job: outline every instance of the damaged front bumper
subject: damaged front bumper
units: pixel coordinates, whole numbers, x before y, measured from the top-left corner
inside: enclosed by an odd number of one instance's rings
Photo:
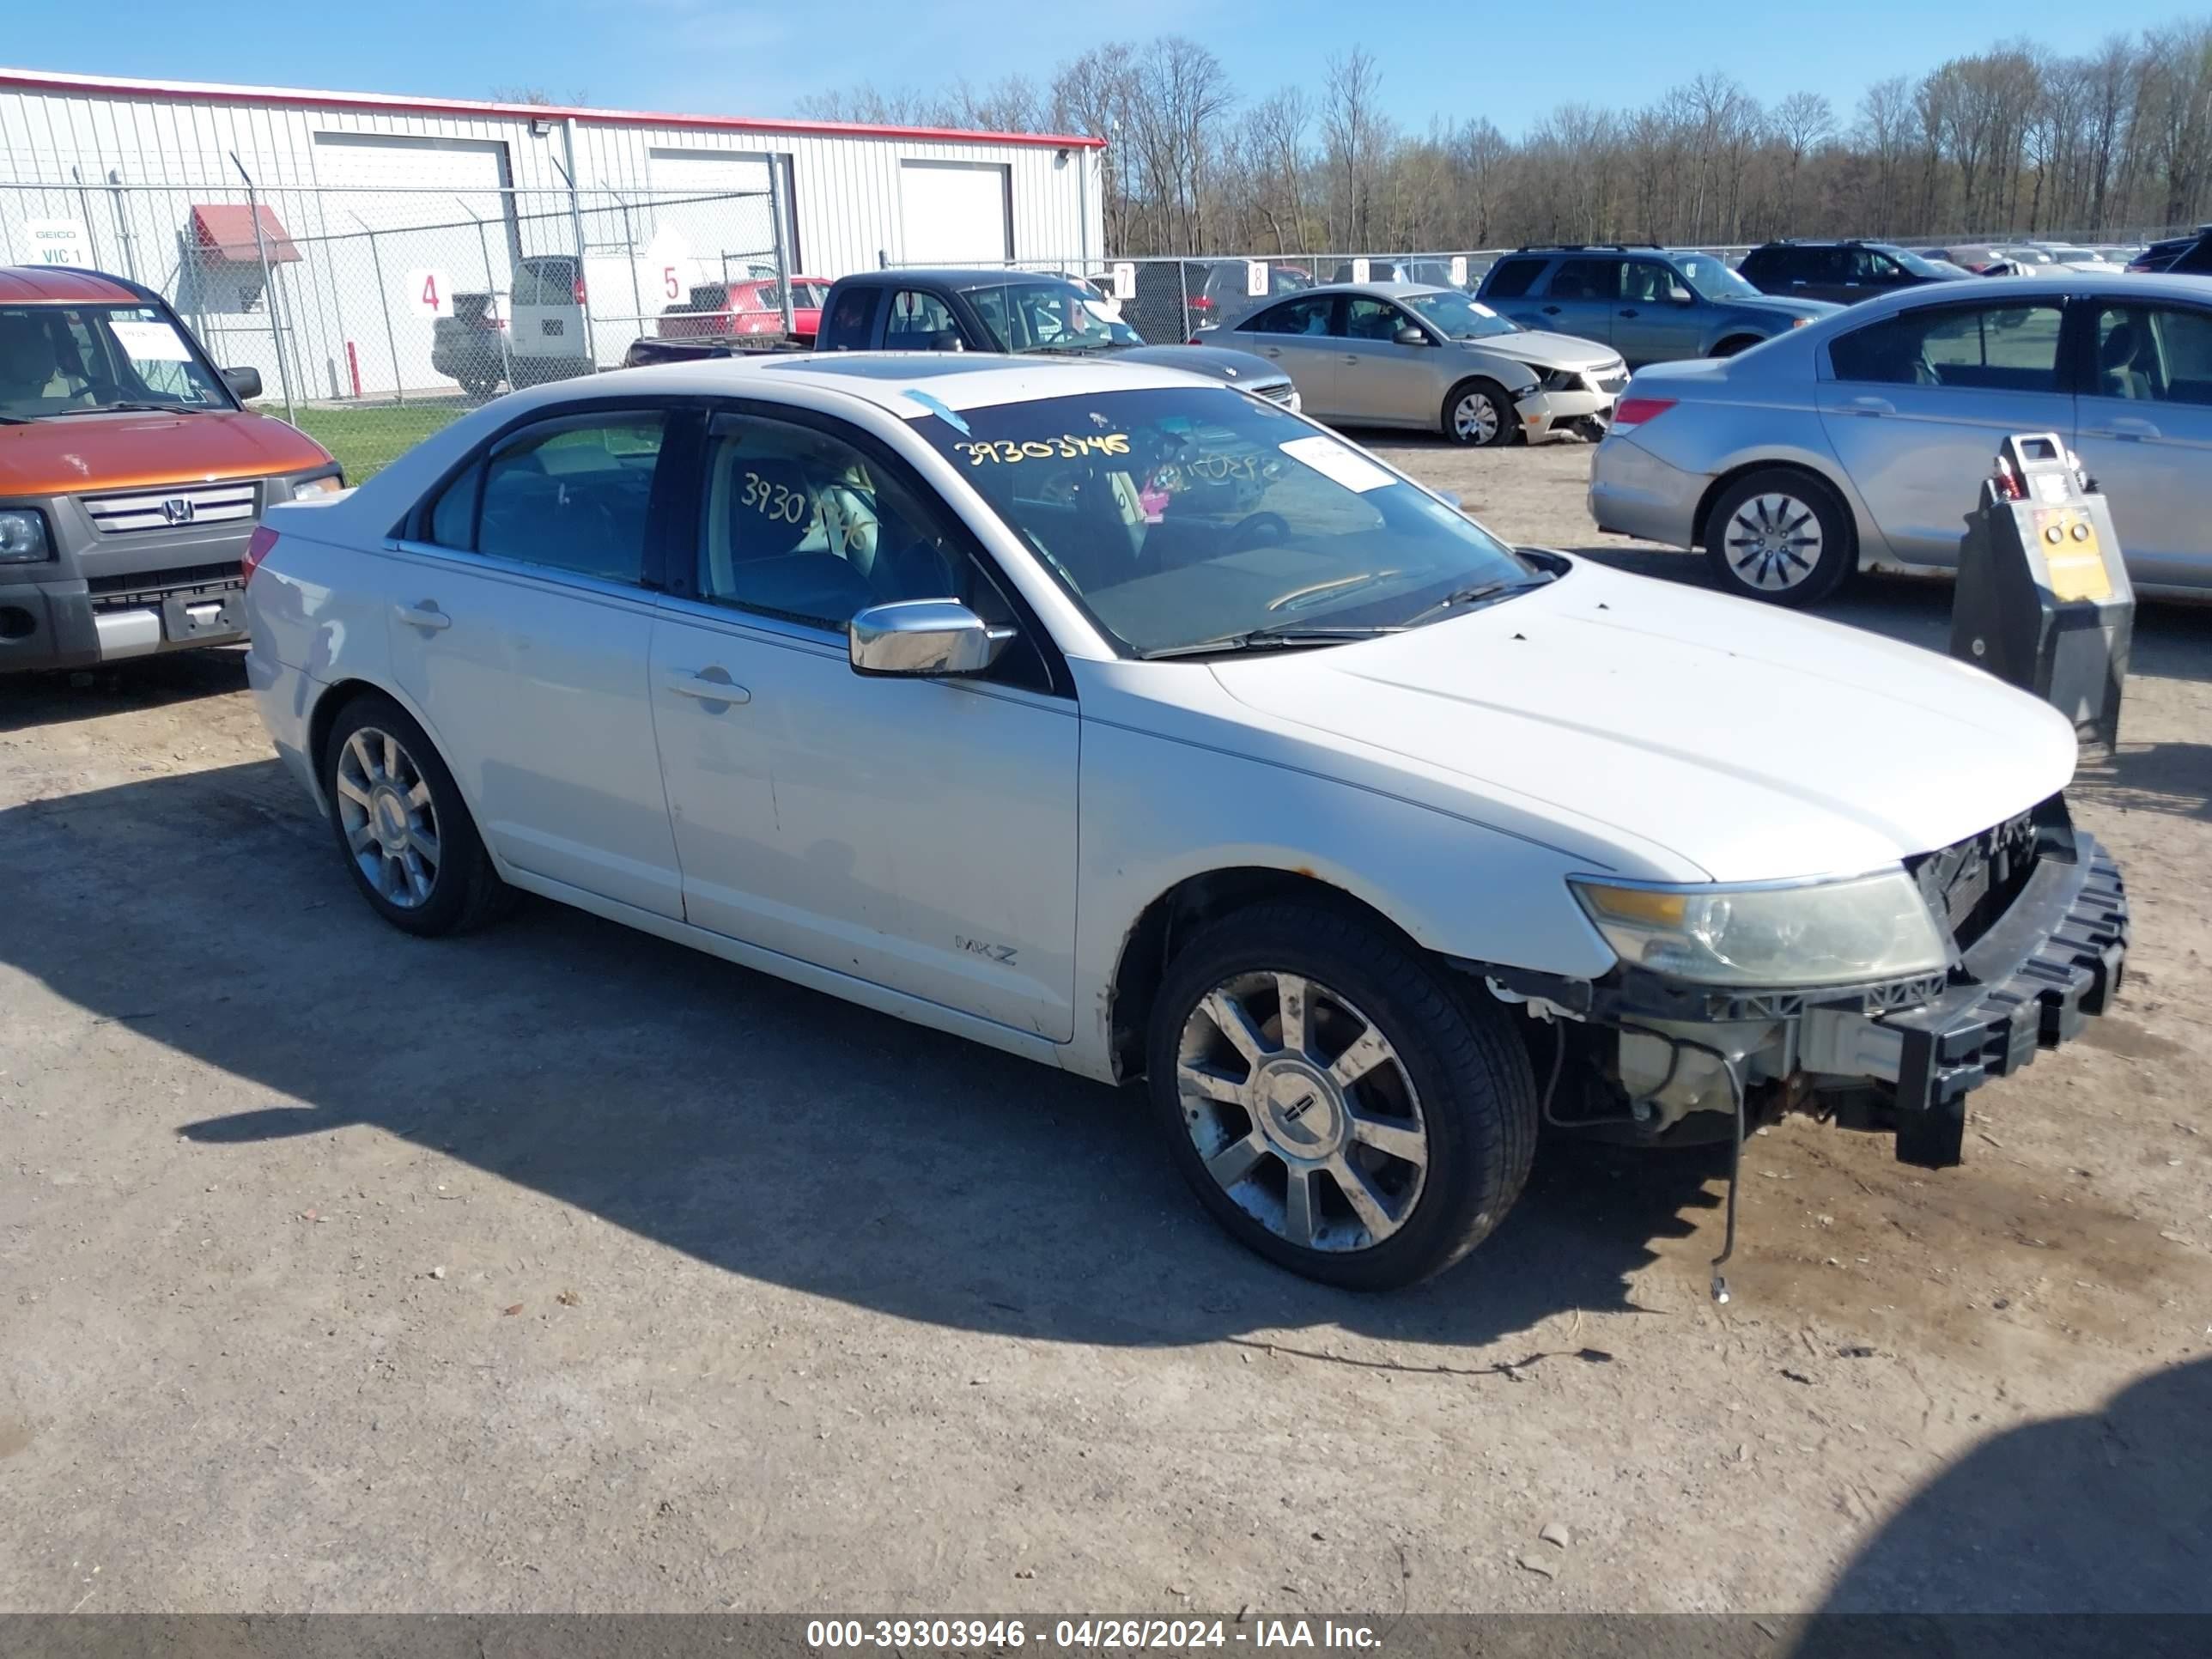
[[[1936,1169],[1961,1163],[1967,1093],[2074,1037],[2116,997],[2124,977],[2130,919],[2120,869],[2094,838],[2074,830],[2057,797],[2033,813],[1928,859],[1932,902],[1951,902],[1956,957],[1948,970],[1887,983],[1781,992],[1696,988],[1627,968],[1590,982],[1482,969],[1493,994],[1560,1023],[1560,1055],[1579,1062],[1571,1095],[1583,1104],[1552,1114],[1554,1123],[1607,1127],[1648,1142],[1726,1133],[1730,1119],[1756,1121],[1797,1109],[1848,1127],[1893,1133],[1899,1161]]]

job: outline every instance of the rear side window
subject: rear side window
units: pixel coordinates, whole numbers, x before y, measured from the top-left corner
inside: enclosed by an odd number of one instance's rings
[[[481,554],[611,581],[634,584],[642,581],[649,503],[662,447],[665,417],[657,413],[598,413],[534,426],[507,441],[484,464],[475,514],[474,550]],[[432,512],[433,538],[452,546],[438,533],[441,519],[451,524],[463,508],[453,500],[458,483]]]
[[[1505,259],[1495,266],[1483,285],[1484,297],[1492,299],[1516,299],[1528,295],[1546,263],[1543,259]]]
[[[852,285],[834,292],[834,299],[822,319],[817,342],[818,349],[831,350],[865,349],[871,343],[876,309],[880,290],[863,285]]]
[[[1287,335],[1324,336],[1329,334],[1331,316],[1335,302],[1333,295],[1320,295],[1295,300],[1270,307],[1240,325],[1240,331]]]

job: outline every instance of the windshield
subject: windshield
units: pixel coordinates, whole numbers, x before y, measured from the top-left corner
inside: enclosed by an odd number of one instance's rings
[[[68,414],[135,404],[185,409],[230,410],[234,401],[188,340],[161,310],[136,304],[0,307],[0,413],[20,419]]]
[[[1441,289],[1432,292],[1400,295],[1401,302],[1454,339],[1469,339],[1520,331],[1520,326],[1455,290]]]
[[[1228,388],[1177,387],[1066,397],[915,417],[915,428],[948,459],[1108,634],[1136,655],[1164,653],[1265,629],[1388,628],[1410,623],[1444,600],[1495,582],[1510,590],[1543,580],[1535,567],[1452,508],[1296,416]]]
[[[1716,257],[1704,254],[1683,254],[1674,257],[1674,266],[1695,293],[1709,300],[1759,296],[1760,291]]]
[[[1971,275],[1960,267],[1945,262],[1932,260],[1908,250],[1895,249],[1887,251],[1909,273],[1923,278],[1953,276]]]
[[[1065,281],[1051,280],[988,284],[963,290],[979,315],[996,350],[1016,353],[1091,350],[1144,344],[1143,337],[1115,314],[1114,308]]]

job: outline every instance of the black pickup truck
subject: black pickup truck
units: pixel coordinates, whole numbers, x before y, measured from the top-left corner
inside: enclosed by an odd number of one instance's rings
[[[1206,374],[1296,410],[1299,398],[1282,368],[1253,354],[1217,347],[1148,344],[1103,301],[1062,277],[1003,270],[906,269],[863,272],[837,279],[823,301],[814,350],[967,351],[1048,356],[1115,356]],[[643,337],[634,343],[625,358],[626,367],[805,349],[781,337],[748,347],[737,337],[694,338]]]

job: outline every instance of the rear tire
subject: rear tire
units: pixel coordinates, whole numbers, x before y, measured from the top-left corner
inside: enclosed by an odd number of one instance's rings
[[[1792,468],[1766,468],[1747,475],[1728,487],[1715,502],[1705,524],[1705,538],[1709,562],[1724,592],[1796,609],[1812,606],[1830,597],[1856,565],[1856,537],[1850,516],[1831,487],[1809,473]]]
[[[1509,394],[1497,382],[1486,379],[1474,379],[1455,386],[1443,401],[1440,419],[1443,434],[1450,441],[1466,447],[1494,447],[1510,444],[1521,432],[1522,422]]]
[[[337,713],[325,743],[319,771],[338,851],[358,890],[382,919],[404,931],[428,938],[463,932],[484,925],[511,908],[517,894],[499,878],[450,772],[422,727],[392,700],[379,693],[362,693]]]
[[[1397,1289],[1443,1272],[1486,1238],[1522,1190],[1533,1158],[1539,1115],[1528,1059],[1498,1009],[1471,1001],[1434,965],[1373,921],[1346,908],[1287,900],[1258,905],[1204,927],[1171,961],[1153,1006],[1148,1038],[1148,1094],[1174,1158],[1202,1204],[1231,1235],[1270,1261],[1320,1282],[1359,1290]]]

